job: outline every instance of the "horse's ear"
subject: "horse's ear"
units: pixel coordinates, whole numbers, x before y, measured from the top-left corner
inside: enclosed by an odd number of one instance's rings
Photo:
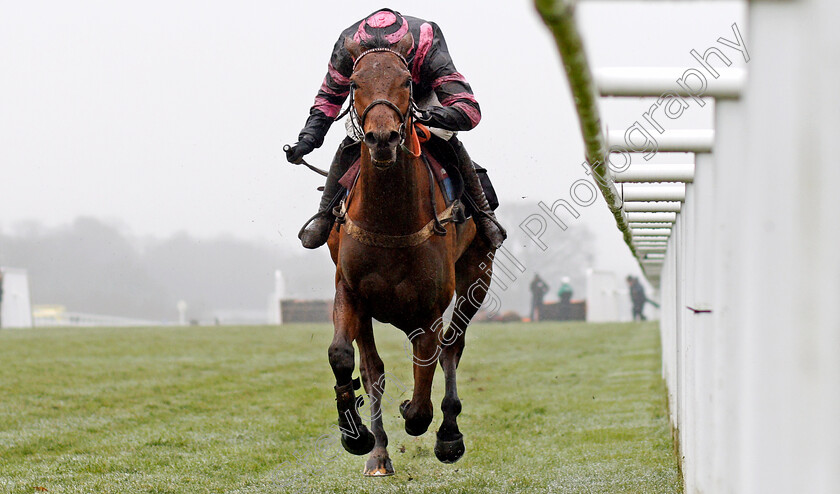
[[[401,40],[397,42],[393,49],[405,58],[407,58],[412,49],[414,45],[414,39],[412,34],[409,30]]]
[[[362,52],[362,48],[360,42],[358,42],[351,37],[346,37],[344,43],[345,48],[354,60],[357,59]]]

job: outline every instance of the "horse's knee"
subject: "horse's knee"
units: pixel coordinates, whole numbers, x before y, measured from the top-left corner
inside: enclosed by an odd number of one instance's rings
[[[345,342],[333,342],[328,349],[328,355],[330,364],[337,378],[346,376],[347,378],[351,377],[355,365],[354,354],[352,344]]]
[[[445,364],[450,361],[455,364],[455,369],[463,353],[464,347],[464,343],[463,338],[459,338],[459,339],[444,347],[439,360],[441,366],[444,370],[446,369]]]

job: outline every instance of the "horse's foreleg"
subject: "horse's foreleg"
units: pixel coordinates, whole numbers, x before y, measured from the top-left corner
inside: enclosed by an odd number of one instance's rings
[[[395,473],[387,451],[388,439],[384,429],[381,410],[381,403],[385,390],[384,364],[377,352],[371,321],[368,317],[362,324],[360,333],[356,341],[359,347],[360,355],[360,364],[363,383],[370,400],[371,429],[375,438],[375,445],[365,465],[364,472],[365,476],[387,476]]]
[[[431,331],[429,325],[409,335],[413,348],[414,392],[411,400],[403,402],[399,409],[405,420],[405,430],[409,435],[418,436],[426,432],[433,418],[433,406],[430,398],[431,388],[436,366],[441,352],[436,333]]]
[[[342,280],[336,285],[336,294],[334,308],[334,323],[335,329],[334,338],[328,350],[329,360],[336,379],[335,389],[338,414],[338,423],[341,433],[341,443],[348,452],[357,455],[366,454],[372,450],[376,439],[362,422],[358,412],[358,404],[354,392],[355,386],[352,377],[355,364],[352,342],[358,337],[364,316],[358,302]]]

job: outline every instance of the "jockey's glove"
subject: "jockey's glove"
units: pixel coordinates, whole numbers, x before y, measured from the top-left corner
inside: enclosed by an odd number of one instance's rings
[[[427,126],[431,124],[433,117],[431,111],[424,109],[422,110],[417,110],[415,113],[415,117],[416,121]]]
[[[299,142],[289,148],[286,152],[287,160],[291,163],[299,163],[302,158],[313,151],[315,147],[313,140],[309,135],[302,135]]]

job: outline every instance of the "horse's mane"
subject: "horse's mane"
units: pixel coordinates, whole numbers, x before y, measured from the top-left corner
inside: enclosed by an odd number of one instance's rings
[[[361,43],[362,48],[366,50],[376,48],[391,48],[391,43],[385,38],[385,34],[381,32],[376,32],[372,37],[366,40]]]

